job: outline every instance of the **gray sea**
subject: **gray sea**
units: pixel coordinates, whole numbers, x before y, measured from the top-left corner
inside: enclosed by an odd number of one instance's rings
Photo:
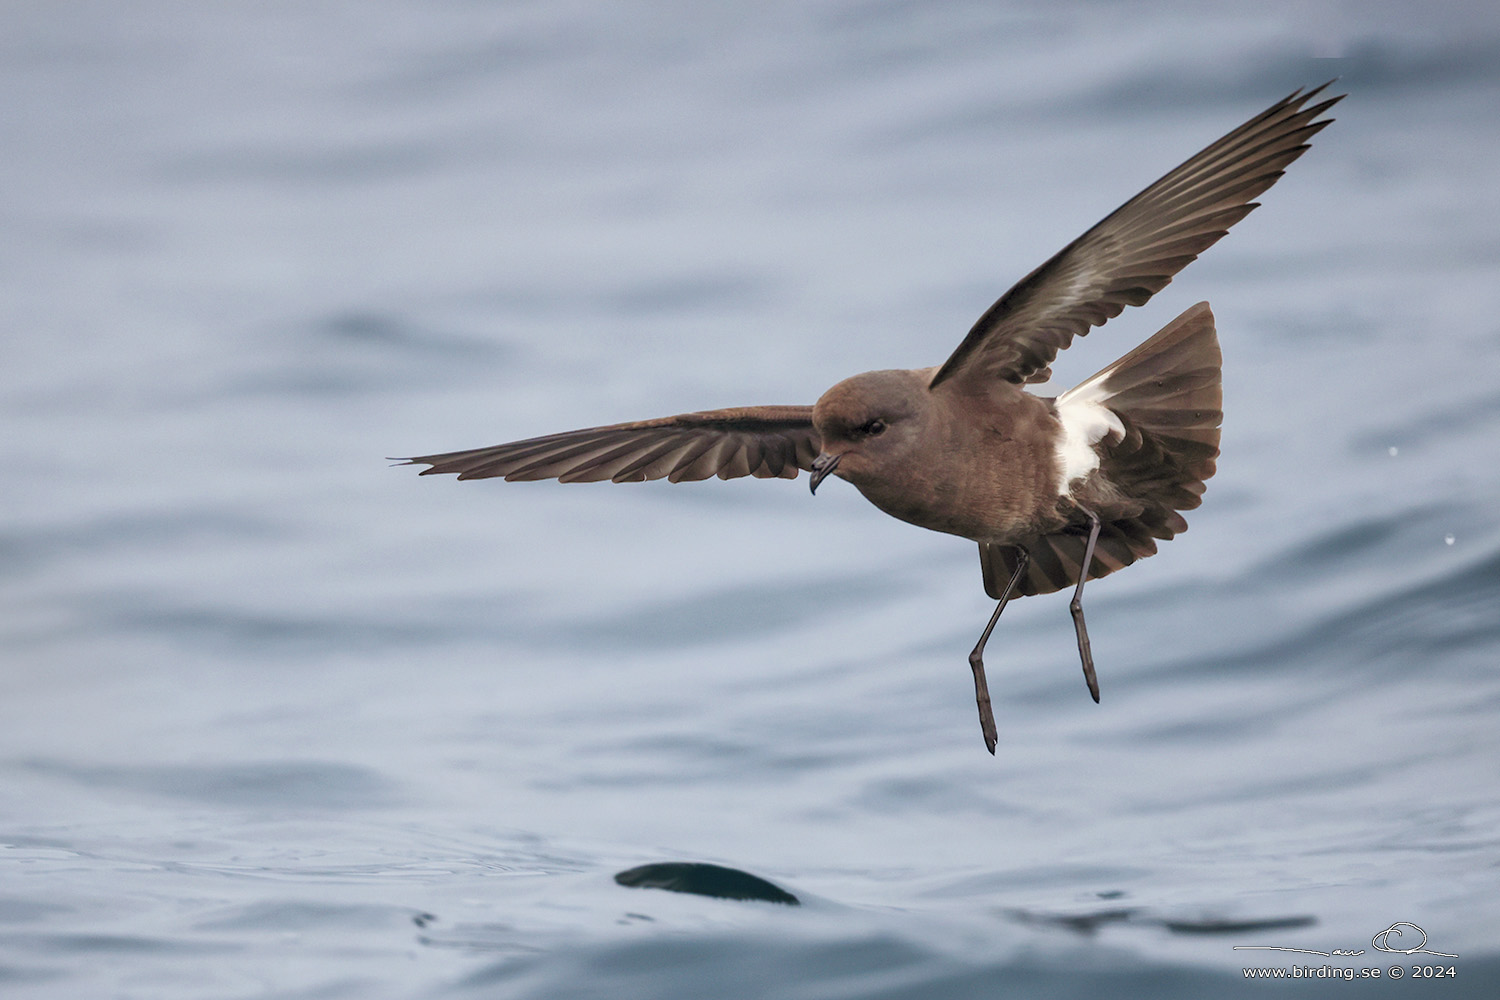
[[[882,2],[87,2],[0,5],[0,994],[8,998],[606,998],[1493,997],[1500,986],[1500,15],[1492,3]],[[1224,455],[1188,533],[1086,593],[1103,704],[1086,695],[1064,594],[1011,606],[988,649],[1000,750],[984,753],[966,658],[989,612],[973,544],[893,521],[836,480],[810,498],[806,479],[619,486],[425,479],[386,460],[604,423],[745,403],[805,403],[858,370],[939,364],[1005,288],[1158,175],[1293,89],[1339,77],[1337,120],[1243,223],[1153,300],[1076,343],[1057,367],[1056,392],[1122,354],[1197,300],[1212,301],[1225,353]],[[769,879],[800,906],[621,885],[619,871],[674,862],[706,862]]]

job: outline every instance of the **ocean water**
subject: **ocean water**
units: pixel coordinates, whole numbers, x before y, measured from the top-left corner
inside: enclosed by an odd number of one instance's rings
[[[1270,4],[768,3],[58,3],[0,11],[0,772],[0,995],[19,998],[732,997],[818,998],[1496,995],[1500,970],[1500,19],[1490,4]],[[983,752],[965,657],[989,613],[972,544],[887,519],[839,481],[809,497],[805,479],[612,486],[425,480],[384,460],[683,410],[811,400],[849,373],[939,363],[1008,285],[1173,164],[1291,90],[1336,77],[1349,99],[1263,205],[1151,302],[1079,341],[1057,366],[1060,389],[1117,357],[1196,300],[1213,302],[1225,353],[1224,457],[1189,530],[1153,558],[1087,589],[1103,704],[1085,693],[1063,594],[1012,605],[988,648],[1001,745]],[[767,878],[800,906],[617,884],[617,872],[700,861]],[[1389,984],[1423,967],[1454,972],[1434,984]],[[1250,968],[1279,968],[1298,982],[1246,981]]]

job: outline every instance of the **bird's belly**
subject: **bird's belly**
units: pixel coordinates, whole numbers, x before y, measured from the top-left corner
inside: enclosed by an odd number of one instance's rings
[[[1009,491],[966,484],[937,481],[924,484],[921,489],[912,489],[909,482],[900,490],[885,489],[881,483],[854,483],[860,492],[876,507],[893,517],[930,530],[956,535],[977,541],[1006,541],[1050,530],[1042,522],[1056,520],[1051,503],[1042,511],[1036,510],[1031,498]]]

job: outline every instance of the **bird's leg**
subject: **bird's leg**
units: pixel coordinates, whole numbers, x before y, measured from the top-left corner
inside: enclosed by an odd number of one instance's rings
[[[1014,546],[1018,556],[1017,567],[1011,576],[993,613],[976,646],[968,657],[974,677],[977,703],[984,740],[990,753],[995,754],[998,738],[982,658],[984,648],[1002,612],[1029,563],[1029,552],[1024,547]]]
[[[1088,577],[1100,528],[1100,520],[1090,509],[1079,506],[1080,510],[1089,518],[1090,528],[1081,567],[1080,574],[1070,606],[1075,627],[1085,680],[1092,698],[1097,704],[1101,699],[1081,602],[1085,582]]]

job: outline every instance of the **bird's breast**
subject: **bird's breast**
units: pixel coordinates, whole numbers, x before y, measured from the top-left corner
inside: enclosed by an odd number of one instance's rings
[[[906,522],[979,541],[1005,541],[1055,529],[1058,523],[1057,500],[1060,472],[1056,452],[1063,430],[1043,400],[1027,395],[1024,402],[990,414],[976,407],[940,422],[941,432],[923,435],[919,444],[876,475],[850,476],[850,481],[879,509]]]

